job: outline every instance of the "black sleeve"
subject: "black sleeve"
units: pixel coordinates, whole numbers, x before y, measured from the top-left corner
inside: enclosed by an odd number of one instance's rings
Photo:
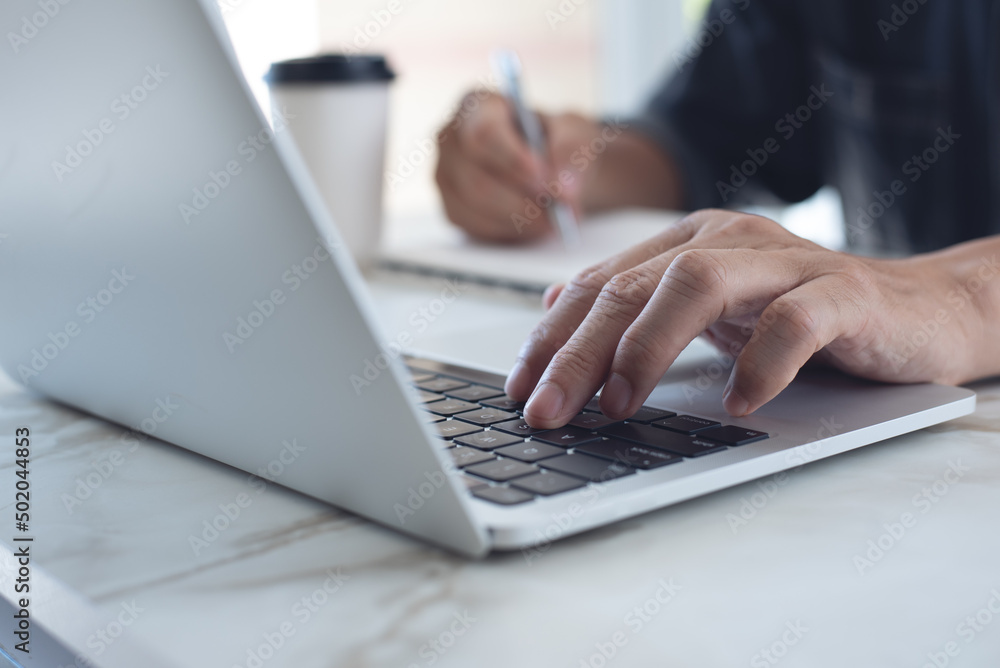
[[[811,70],[804,25],[796,19],[792,0],[713,0],[701,28],[674,57],[679,72],[656,94],[642,114],[634,120],[633,129],[652,138],[677,162],[685,179],[686,209],[729,206],[760,200],[767,195],[789,202],[805,200],[823,185],[822,162],[819,155],[822,122],[799,120],[816,112],[807,105],[823,109],[825,91]]]

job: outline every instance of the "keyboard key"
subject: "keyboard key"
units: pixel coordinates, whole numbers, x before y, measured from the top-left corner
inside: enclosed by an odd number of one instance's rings
[[[420,371],[413,371],[411,368],[411,382],[415,383],[419,383],[426,382],[432,380],[437,377],[435,375]]]
[[[446,418],[436,415],[429,413],[425,413],[423,418],[422,418],[424,422],[432,424],[444,421]]]
[[[615,420],[599,413],[585,412],[573,418],[569,424],[584,429],[591,430],[595,430],[621,421]]]
[[[483,450],[494,450],[498,448],[523,442],[523,439],[517,437],[509,434],[493,430],[488,430],[460,437],[455,440],[456,444],[459,444]]]
[[[634,474],[635,470],[619,461],[609,461],[583,454],[566,454],[559,457],[542,461],[538,464],[546,469],[553,470],[594,482],[604,482],[629,475]]]
[[[601,433],[605,435],[639,443],[687,457],[695,457],[726,449],[719,444],[715,443],[709,444],[717,447],[705,447],[706,441],[698,443],[696,438],[647,425],[634,423],[619,424],[602,429]]]
[[[618,461],[637,469],[649,470],[683,461],[682,457],[674,454],[639,444],[616,439],[610,439],[580,445],[576,451],[614,461]]]
[[[538,467],[511,459],[498,459],[471,466],[465,469],[469,473],[497,482],[504,482],[527,475],[538,472]]]
[[[503,390],[480,385],[472,385],[468,387],[446,392],[448,396],[459,399],[472,402],[479,402],[485,399],[489,399],[499,397],[504,395]]]
[[[578,444],[599,439],[601,437],[585,429],[573,426],[567,426],[561,428],[544,432],[533,437],[534,440],[566,448],[574,447]]]
[[[438,377],[431,380],[416,383],[416,388],[430,392],[443,393],[465,387],[469,385],[468,383],[448,378]]]
[[[686,457],[696,457],[723,451],[728,449],[728,446],[720,443],[703,439],[698,435],[691,440],[687,451],[681,451],[680,447],[675,448],[673,451]]]
[[[526,462],[532,463],[547,458],[565,454],[564,450],[559,448],[532,440],[515,445],[507,446],[496,450],[496,454]]]
[[[676,414],[674,412],[643,406],[631,417],[627,419],[631,422],[648,423],[667,418],[673,418]]]
[[[703,430],[720,426],[719,422],[687,415],[677,415],[671,418],[654,422],[652,426],[668,429],[679,433],[691,435]]]
[[[501,505],[507,506],[520,504],[534,499],[533,495],[520,490],[509,487],[489,486],[482,486],[472,490],[472,494],[477,498]]]
[[[769,434],[762,432],[742,428],[735,426],[724,426],[717,428],[705,431],[698,434],[699,437],[716,441],[732,446],[739,446],[763,440],[769,438]]]
[[[508,412],[493,408],[480,407],[478,410],[474,410],[457,414],[453,417],[466,421],[485,426],[514,419],[518,417],[515,413]]]
[[[474,433],[482,430],[481,428],[464,422],[452,420],[437,423],[433,426],[438,430],[439,437],[447,439],[452,439]]]
[[[455,399],[444,399],[446,400],[431,403],[424,405],[424,409],[439,415],[446,416],[451,416],[479,408],[476,404]]]
[[[429,403],[439,401],[446,399],[444,395],[417,389],[415,393],[418,402],[423,403]]]
[[[481,404],[485,406],[507,411],[516,412],[522,411],[525,406],[526,402],[515,400],[506,395],[498,397],[480,401]]]
[[[492,454],[471,448],[460,446],[446,450],[457,468],[462,468],[487,461],[490,461],[496,458]]]
[[[523,418],[492,425],[493,429],[520,436],[528,436],[541,433],[547,430],[536,429],[527,424]]]
[[[560,473],[543,471],[537,474],[521,478],[513,482],[512,485],[533,494],[547,496],[558,494],[585,486],[585,482],[577,478],[564,475]]]
[[[471,476],[463,475],[460,478],[462,482],[470,491],[482,487],[487,486],[486,482],[480,479]]]
[[[626,423],[608,426],[599,430],[601,434],[610,437],[619,438],[663,449],[672,442],[682,439],[686,440],[690,439],[669,431],[638,423]]]

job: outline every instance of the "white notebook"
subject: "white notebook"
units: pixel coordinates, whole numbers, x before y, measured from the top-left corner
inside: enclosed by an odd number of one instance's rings
[[[557,236],[552,236],[540,242],[517,245],[492,245],[474,242],[442,217],[398,218],[388,222],[384,240],[381,266],[392,271],[414,272],[429,275],[461,278],[466,281],[509,288],[522,291],[541,293],[549,284],[568,281],[578,272],[654,236],[683,214],[644,210],[631,210],[587,219],[581,223],[582,246],[568,251]]]

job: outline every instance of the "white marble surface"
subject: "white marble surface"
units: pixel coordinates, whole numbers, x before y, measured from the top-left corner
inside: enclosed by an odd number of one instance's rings
[[[755,482],[558,543],[530,563],[520,552],[469,563],[278,487],[258,493],[245,474],[153,440],[131,451],[120,439],[123,430],[21,392],[9,383],[0,392],[0,590],[10,599],[13,432],[28,425],[34,434],[33,479],[35,615],[81,655],[79,666],[218,668],[241,666],[313,668],[443,666],[595,666],[922,666],[937,652],[939,665],[976,668],[1000,663],[1000,384],[981,384],[977,414],[796,470],[768,499]],[[471,289],[416,338],[429,351],[505,368],[538,313],[536,306],[516,297],[496,299]],[[409,315],[432,301],[441,284],[407,280],[382,280],[373,287],[389,336],[409,326]],[[195,555],[188,538],[242,493],[253,501],[213,543]],[[907,511],[916,519],[876,563],[860,572],[855,560]],[[121,459],[109,477],[69,513],[64,497],[117,451]],[[969,469],[953,484],[939,483],[934,503],[918,500],[955,462]],[[291,634],[259,664],[248,657],[283,628]],[[114,631],[120,615],[132,623],[98,656],[98,630]],[[748,523],[733,530],[727,517],[740,513],[744,500],[762,505]],[[617,642],[612,660],[597,654]],[[314,596],[313,611],[302,604]]]

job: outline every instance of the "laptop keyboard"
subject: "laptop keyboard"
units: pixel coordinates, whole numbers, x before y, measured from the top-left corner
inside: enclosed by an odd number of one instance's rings
[[[559,429],[543,430],[531,427],[522,418],[524,402],[514,401],[498,388],[411,368],[416,396],[473,496],[506,507],[645,472],[697,457],[707,456],[768,438],[768,434],[707,419],[644,406],[630,419],[618,422],[602,414],[596,397],[569,424]]]

